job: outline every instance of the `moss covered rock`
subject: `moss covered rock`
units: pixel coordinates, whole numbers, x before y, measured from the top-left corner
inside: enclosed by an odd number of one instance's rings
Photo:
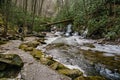
[[[23,62],[19,56],[15,54],[0,54],[0,78],[11,78],[16,77],[19,72],[21,69],[23,65]]]
[[[40,57],[40,62],[45,65],[48,65],[49,66],[55,62],[54,60],[51,60],[44,57],[42,57],[41,59]]]
[[[58,72],[71,78],[74,79],[78,77],[83,75],[82,71],[81,73],[80,70],[76,69],[61,69],[59,70],[58,71]]]
[[[98,76],[93,76],[85,77],[81,76],[75,79],[76,80],[107,80],[105,78]]]
[[[0,63],[2,64],[3,63],[11,65],[16,65],[14,66],[22,67],[23,65],[23,61],[22,60],[18,55],[14,54],[0,54]]]
[[[55,70],[63,69],[67,69],[67,67],[66,67],[62,64],[58,62],[54,62],[56,63],[53,63],[50,67]]]
[[[19,47],[19,49],[25,50],[28,46],[25,44],[21,44]]]
[[[27,51],[33,51],[34,48],[32,47],[28,47],[23,50]]]
[[[35,49],[39,44],[39,42],[37,41],[30,41],[32,42],[22,43],[19,47],[19,49],[21,49],[25,51],[32,51],[34,47]]]
[[[35,49],[33,49],[32,53],[31,51],[32,56],[38,59],[42,58],[43,56],[44,58],[44,54],[39,50]]]

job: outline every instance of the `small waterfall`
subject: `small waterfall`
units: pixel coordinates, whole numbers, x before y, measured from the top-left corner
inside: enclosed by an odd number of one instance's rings
[[[67,25],[67,29],[65,35],[65,36],[69,37],[67,36],[71,36],[72,29],[70,28],[72,28],[72,24],[68,24],[70,25]]]
[[[88,33],[88,29],[86,29],[81,35],[84,39],[86,37]]]

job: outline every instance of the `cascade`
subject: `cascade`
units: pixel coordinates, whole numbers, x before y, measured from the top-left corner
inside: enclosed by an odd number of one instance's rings
[[[66,29],[65,36],[69,37],[67,36],[71,36],[72,31],[71,27],[72,29],[72,24],[68,24],[67,27],[67,31]]]

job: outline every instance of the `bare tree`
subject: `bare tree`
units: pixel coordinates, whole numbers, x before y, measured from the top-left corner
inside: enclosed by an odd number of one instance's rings
[[[42,9],[44,1],[45,0],[41,0],[39,4],[39,9],[38,14],[41,16]]]
[[[11,0],[4,0],[3,5],[4,3],[4,7],[2,11],[3,11],[4,17],[4,31],[2,35],[5,37],[7,36],[8,27],[8,23],[10,11],[11,5]]]
[[[32,25],[30,33],[32,33],[34,24],[35,16],[36,10],[37,0],[34,0],[33,5],[32,3],[33,7],[32,5],[33,9],[32,7],[33,11],[32,21]]]

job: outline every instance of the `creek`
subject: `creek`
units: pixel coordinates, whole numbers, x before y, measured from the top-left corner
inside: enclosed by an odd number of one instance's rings
[[[36,48],[41,50],[46,54],[52,56],[55,60],[63,64],[69,68],[72,69],[78,69],[84,73],[84,76],[95,76],[100,75],[108,79],[109,80],[120,80],[120,45],[113,45],[103,44],[99,44],[97,40],[85,39],[82,37],[77,35],[71,36],[68,35],[68,34],[65,36],[61,36],[64,34],[61,32],[58,32],[54,33],[47,33],[46,38],[45,36],[46,41],[45,39],[46,44],[42,45],[40,45]]]

